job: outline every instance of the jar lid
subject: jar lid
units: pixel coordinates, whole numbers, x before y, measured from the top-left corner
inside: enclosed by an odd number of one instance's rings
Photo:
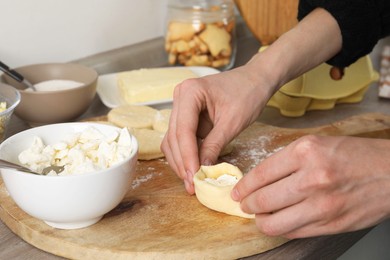
[[[196,9],[209,10],[213,8],[214,7],[219,6],[223,8],[228,8],[232,7],[233,3],[232,0],[169,0],[168,5],[172,7],[181,8],[186,8],[190,7]]]
[[[182,18],[187,19],[215,20],[226,19],[231,18],[234,14],[234,4],[232,0],[170,0],[168,3],[168,7],[170,11],[175,13],[176,18],[183,16]],[[189,13],[192,15],[189,17]]]

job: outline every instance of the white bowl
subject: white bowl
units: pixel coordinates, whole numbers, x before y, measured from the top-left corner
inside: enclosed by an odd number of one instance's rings
[[[138,151],[138,142],[132,135],[132,151],[129,158],[107,169],[85,174],[62,176],[43,176],[26,173],[11,169],[1,169],[1,176],[10,195],[17,205],[24,211],[34,217],[42,220],[52,227],[63,229],[73,229],[87,227],[97,222],[108,212],[117,206],[122,200],[128,191],[135,173]],[[40,136],[45,144],[52,144],[61,140],[69,133],[84,131],[88,126],[93,126],[105,135],[109,133],[120,129],[114,126],[82,122],[84,123],[64,123],[47,125],[30,129],[14,135],[4,141],[0,146],[0,158],[19,164],[18,155],[30,146],[33,140],[33,136]]]
[[[21,100],[21,96],[18,90],[6,84],[0,83],[0,102],[6,102],[6,110],[0,112],[0,143],[4,138],[7,132],[8,126],[12,115],[15,109],[19,104]]]

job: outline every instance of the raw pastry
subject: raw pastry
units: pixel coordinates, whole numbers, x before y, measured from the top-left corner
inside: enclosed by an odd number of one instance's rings
[[[198,172],[193,177],[196,196],[200,203],[213,210],[240,217],[247,218],[254,218],[255,214],[247,214],[241,210],[239,202],[234,201],[231,197],[231,192],[236,182],[243,177],[243,175],[239,168],[226,162],[211,166],[201,166]]]
[[[153,129],[160,132],[166,133],[168,129],[170,116],[172,110],[170,109],[162,109],[164,110],[159,110],[156,114],[154,123],[153,124]]]
[[[120,127],[127,127],[134,136],[135,136],[139,143],[139,147],[138,160],[149,160],[165,157],[160,148],[164,136],[168,129],[171,109],[158,110],[148,106],[132,105],[123,105],[112,109],[107,116],[108,123],[110,123]],[[220,156],[223,156],[232,152],[234,145],[233,143],[229,143],[221,152]],[[104,116],[101,120],[105,120]]]
[[[161,150],[160,147],[164,134],[155,130],[149,129],[138,129],[132,128],[134,129],[130,129],[131,134],[133,134],[137,140],[138,142],[139,147],[138,154],[138,159],[141,160],[150,160],[164,157],[164,155]]]
[[[152,129],[153,124],[157,113],[157,110],[151,107],[147,106],[125,105],[123,106],[119,106],[111,110],[108,114],[108,121],[116,125],[121,127],[136,128],[143,128]]]

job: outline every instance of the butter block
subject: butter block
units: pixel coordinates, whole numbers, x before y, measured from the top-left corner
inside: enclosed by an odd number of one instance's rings
[[[141,69],[118,73],[117,78],[118,87],[125,101],[129,104],[133,104],[172,99],[175,86],[186,79],[198,77],[194,72],[187,68],[153,68],[149,69]]]

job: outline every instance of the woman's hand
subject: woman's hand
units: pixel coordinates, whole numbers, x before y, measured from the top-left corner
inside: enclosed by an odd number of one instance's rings
[[[297,140],[263,161],[262,163],[248,173],[235,187],[232,192],[232,198],[241,202],[242,211],[256,214],[256,223],[261,232],[273,236],[284,236],[290,238],[306,237],[352,231],[372,226],[389,217],[390,207],[390,141],[386,140],[349,137],[333,137],[307,136]]]
[[[265,81],[266,77],[262,77],[264,84],[262,89],[256,76],[257,72],[252,75],[250,66],[247,65],[230,71],[195,79],[190,79],[183,82],[175,88],[174,94],[173,107],[168,130],[161,147],[171,167],[184,181],[187,190],[190,194],[194,193],[192,178],[201,165],[210,165],[215,163],[222,149],[235,137],[255,120],[273,92]]]
[[[264,106],[279,87],[333,56],[340,50],[342,41],[337,21],[325,9],[317,8],[303,19],[298,25],[283,35],[263,52],[257,54],[245,65],[233,70],[201,78],[187,80],[178,85],[174,92],[173,107],[168,131],[163,141],[161,148],[172,169],[183,179],[187,190],[190,194],[194,193],[192,178],[194,174],[199,168],[200,164],[206,165],[215,163],[222,148],[257,118]]]

